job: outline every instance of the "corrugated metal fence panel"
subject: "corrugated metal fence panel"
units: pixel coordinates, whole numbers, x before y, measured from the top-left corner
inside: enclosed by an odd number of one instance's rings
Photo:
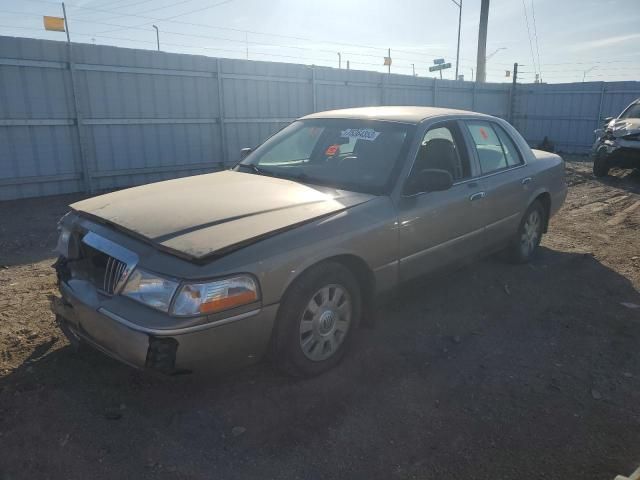
[[[506,119],[509,119],[510,97],[510,86],[503,84],[477,84],[474,97],[474,106],[472,110]]]
[[[170,54],[80,44],[75,52],[80,108],[86,132],[87,160],[95,189],[99,190],[122,187],[217,169],[223,160],[220,133],[220,113],[217,86],[216,60],[205,57]]]
[[[277,63],[215,58],[73,43],[73,58],[77,112],[66,43],[31,39],[0,37],[0,200],[81,191],[90,184],[95,192],[219,169],[237,162],[241,147],[256,146],[296,118],[312,112],[347,107],[386,105],[425,105],[474,110],[508,119],[511,108],[511,85],[437,80],[412,76]],[[640,93],[640,82],[590,83],[542,85],[518,85],[513,103],[515,125],[533,146],[547,136],[563,151],[587,152],[600,118],[617,114]]]
[[[222,78],[223,105],[227,152],[227,164],[235,164],[239,159],[240,149],[246,147],[254,147],[295,119],[313,111],[313,96],[312,71],[310,67],[301,65],[221,59]]]
[[[587,153],[594,140],[593,131],[602,124],[602,119],[608,116],[616,116],[634,99],[640,97],[640,82],[585,82],[581,83],[559,84],[518,85],[515,105],[514,124],[532,146],[540,144],[546,136],[560,151],[572,153]]]
[[[73,100],[69,73],[66,67],[66,50],[63,43],[33,40],[26,42],[21,39],[9,38],[0,42],[0,200],[5,199],[47,195],[78,191],[81,187],[77,170],[80,156],[72,118]]]

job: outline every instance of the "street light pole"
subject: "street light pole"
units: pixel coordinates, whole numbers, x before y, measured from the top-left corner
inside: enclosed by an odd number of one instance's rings
[[[157,47],[157,51],[160,51],[159,32],[159,30],[157,26],[156,25],[152,25],[152,26],[156,31]]]
[[[338,57],[339,61],[339,69],[341,69],[341,52],[337,52]]]
[[[462,4],[462,0],[451,0],[459,9],[458,35],[457,40],[457,45],[456,64],[455,79],[458,80],[459,66],[460,41],[461,33],[461,26]]]

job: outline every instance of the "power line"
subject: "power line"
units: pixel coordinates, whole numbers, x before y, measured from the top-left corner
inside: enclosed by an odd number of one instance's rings
[[[539,45],[538,40],[537,29],[535,17],[534,0],[531,0],[531,5],[533,25],[536,48],[538,67],[540,75],[540,81],[542,81],[542,75],[540,58]]]
[[[376,50],[380,51],[388,47],[381,47],[361,44],[320,40],[304,37],[273,33],[263,32],[245,29],[217,26],[207,24],[177,20],[172,17],[170,21],[177,24],[201,27],[201,28],[225,30],[245,33],[245,32],[257,35],[271,36],[312,42],[343,46],[349,46]],[[436,55],[435,52],[423,50],[408,51],[394,48],[394,52],[406,53],[410,55]],[[149,20],[152,22],[145,22],[145,23],[169,21],[161,18],[138,14],[127,14],[127,16]],[[113,14],[113,11],[70,4],[72,7],[83,10]],[[24,1],[40,3],[50,5],[54,4],[45,0],[22,0]],[[182,16],[183,14],[177,15]]]
[[[140,27],[151,23],[154,21],[170,21],[176,18],[186,15],[206,10],[226,4],[227,4],[235,0],[223,0],[223,1],[210,5],[183,13],[160,19],[149,21],[136,25],[136,27]],[[174,4],[170,6],[159,7],[139,13],[148,13],[172,7],[193,1],[194,0],[183,0]],[[97,33],[109,33],[129,28],[124,26],[119,29],[103,31]]]
[[[528,16],[526,8],[525,0],[522,0],[526,25],[527,29],[528,38],[534,70],[539,71],[539,68],[536,68],[536,64],[534,55],[533,51],[533,47],[532,43],[530,30]]]
[[[252,45],[270,47],[274,47],[299,50],[314,51],[335,54],[333,50],[296,46],[298,45],[288,45],[260,42],[247,42],[247,40],[216,36],[199,34],[179,32],[163,29],[163,34],[187,37],[203,38],[244,44],[248,43]],[[123,25],[92,20],[75,20],[75,22],[81,24],[85,23],[117,27],[124,27]],[[371,54],[346,51],[341,54],[358,57],[360,56],[365,57],[380,58],[380,55]],[[4,13],[37,17],[41,15],[28,13],[5,10]],[[91,35],[97,38],[105,33],[111,33],[122,29],[97,32]],[[148,32],[147,28],[139,26],[129,26],[128,29],[137,30]],[[399,57],[394,57],[394,59],[401,60],[405,60],[409,62],[415,62],[415,58]],[[367,63],[367,65],[379,65],[372,63]],[[361,65],[366,63],[359,62]]]

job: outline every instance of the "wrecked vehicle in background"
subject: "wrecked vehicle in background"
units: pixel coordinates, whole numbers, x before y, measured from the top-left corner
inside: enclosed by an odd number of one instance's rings
[[[633,102],[616,118],[606,118],[604,127],[595,131],[596,140],[592,148],[592,152],[594,159],[593,172],[596,177],[602,177],[607,175],[611,167],[628,168],[640,168],[640,97]]]

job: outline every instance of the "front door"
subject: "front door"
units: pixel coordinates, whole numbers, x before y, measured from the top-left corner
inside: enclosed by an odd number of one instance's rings
[[[483,224],[481,220],[485,206],[485,196],[483,180],[473,179],[475,173],[458,122],[453,121],[438,124],[427,131],[424,137],[407,182],[408,187],[412,184],[411,179],[425,169],[449,170],[455,183],[450,189],[443,191],[427,192],[411,187],[405,190],[398,204],[400,251],[400,280],[404,281],[419,275],[427,273],[477,254],[483,249]]]

